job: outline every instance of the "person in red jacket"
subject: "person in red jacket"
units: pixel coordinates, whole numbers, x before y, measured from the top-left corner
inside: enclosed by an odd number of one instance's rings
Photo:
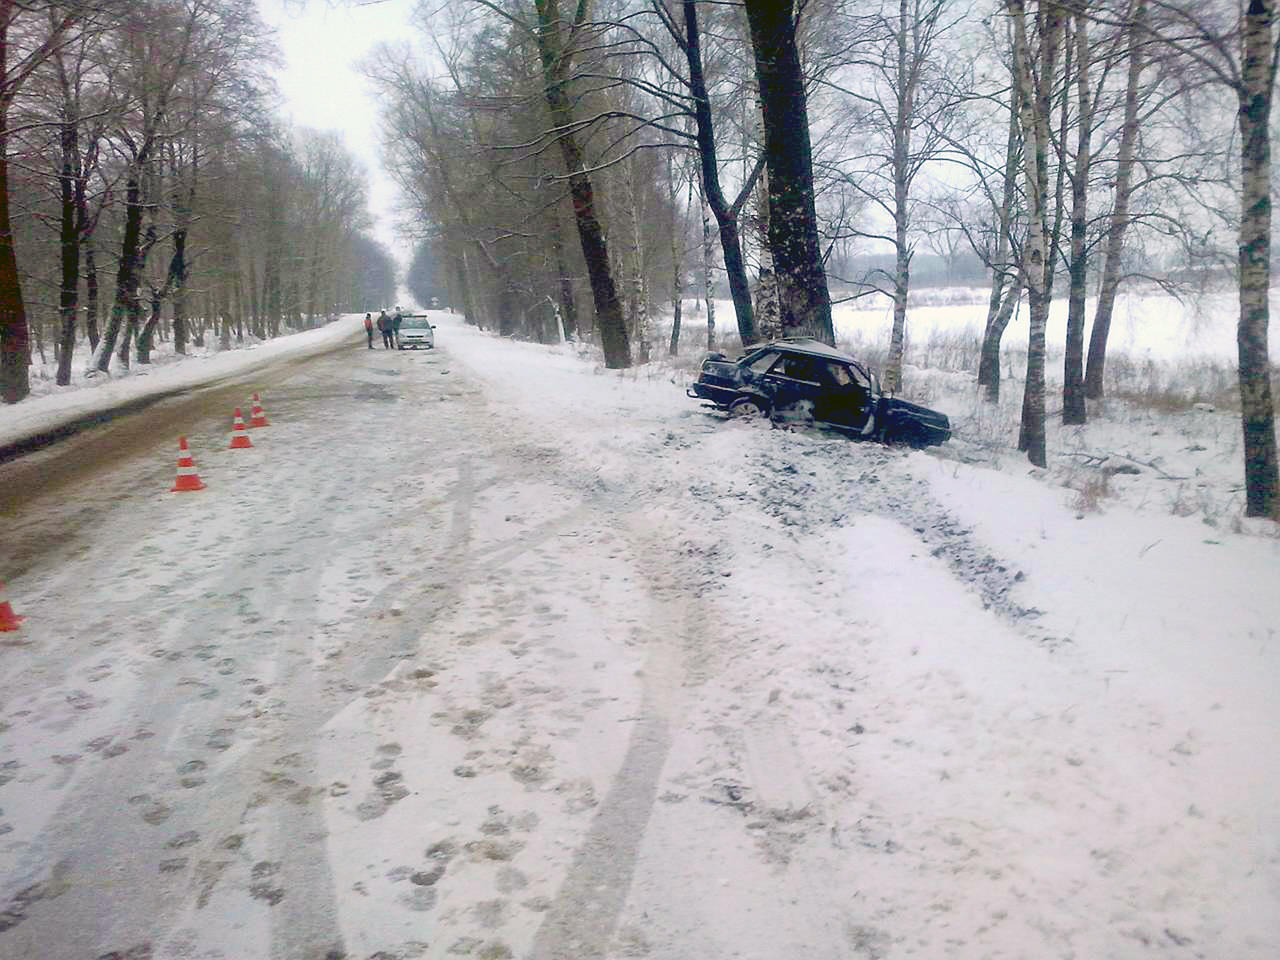
[[[364,320],[364,324],[367,335],[368,345],[368,349],[373,349],[373,322],[370,313],[366,313]]]

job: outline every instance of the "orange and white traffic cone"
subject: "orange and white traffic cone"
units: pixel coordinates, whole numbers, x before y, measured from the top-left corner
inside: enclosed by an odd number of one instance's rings
[[[7,599],[5,584],[0,580],[0,631],[14,631],[19,629],[19,623],[26,618],[14,614],[10,603]]]
[[[260,403],[259,396],[256,392],[252,398],[251,418],[248,425],[251,428],[265,427],[269,425],[265,412]]]
[[[202,490],[206,487],[197,473],[193,459],[189,451],[187,438],[184,436],[179,438],[179,456],[177,466],[177,474],[175,483],[170,492],[181,492]]]
[[[237,449],[250,448],[253,446],[249,438],[240,407],[234,410],[234,420],[229,449]]]

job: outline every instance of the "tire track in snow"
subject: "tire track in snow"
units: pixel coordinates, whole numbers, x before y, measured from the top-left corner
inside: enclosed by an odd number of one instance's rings
[[[615,933],[626,904],[673,740],[672,729],[684,706],[682,689],[687,672],[685,661],[696,631],[707,630],[706,610],[696,592],[690,591],[672,577],[664,538],[652,529],[641,530],[633,511],[619,518],[637,555],[639,571],[645,582],[649,605],[645,620],[650,646],[644,669],[644,686],[638,713],[623,761],[575,853],[553,903],[538,930],[529,953],[530,960],[597,960],[613,954]],[[596,497],[597,505],[608,508],[609,497]]]
[[[630,888],[639,850],[652,811],[661,773],[671,746],[668,719],[658,707],[651,684],[646,684],[640,720],[636,722],[622,765],[574,856],[555,900],[534,941],[529,956],[533,960],[595,960],[606,956]]]

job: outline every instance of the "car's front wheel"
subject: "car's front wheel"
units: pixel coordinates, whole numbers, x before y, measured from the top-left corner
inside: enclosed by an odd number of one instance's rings
[[[883,443],[890,446],[904,446],[914,449],[921,449],[926,445],[922,440],[918,431],[909,424],[900,423],[890,425],[884,430]]]
[[[729,408],[729,415],[733,418],[748,421],[754,421],[766,419],[769,412],[759,402],[751,398],[739,398],[732,403]]]

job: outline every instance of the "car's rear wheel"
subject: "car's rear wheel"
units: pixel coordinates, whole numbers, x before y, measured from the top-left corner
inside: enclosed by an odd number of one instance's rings
[[[729,415],[733,418],[748,421],[756,421],[765,419],[768,415],[768,411],[756,400],[749,398],[739,398],[732,403],[729,408]]]

